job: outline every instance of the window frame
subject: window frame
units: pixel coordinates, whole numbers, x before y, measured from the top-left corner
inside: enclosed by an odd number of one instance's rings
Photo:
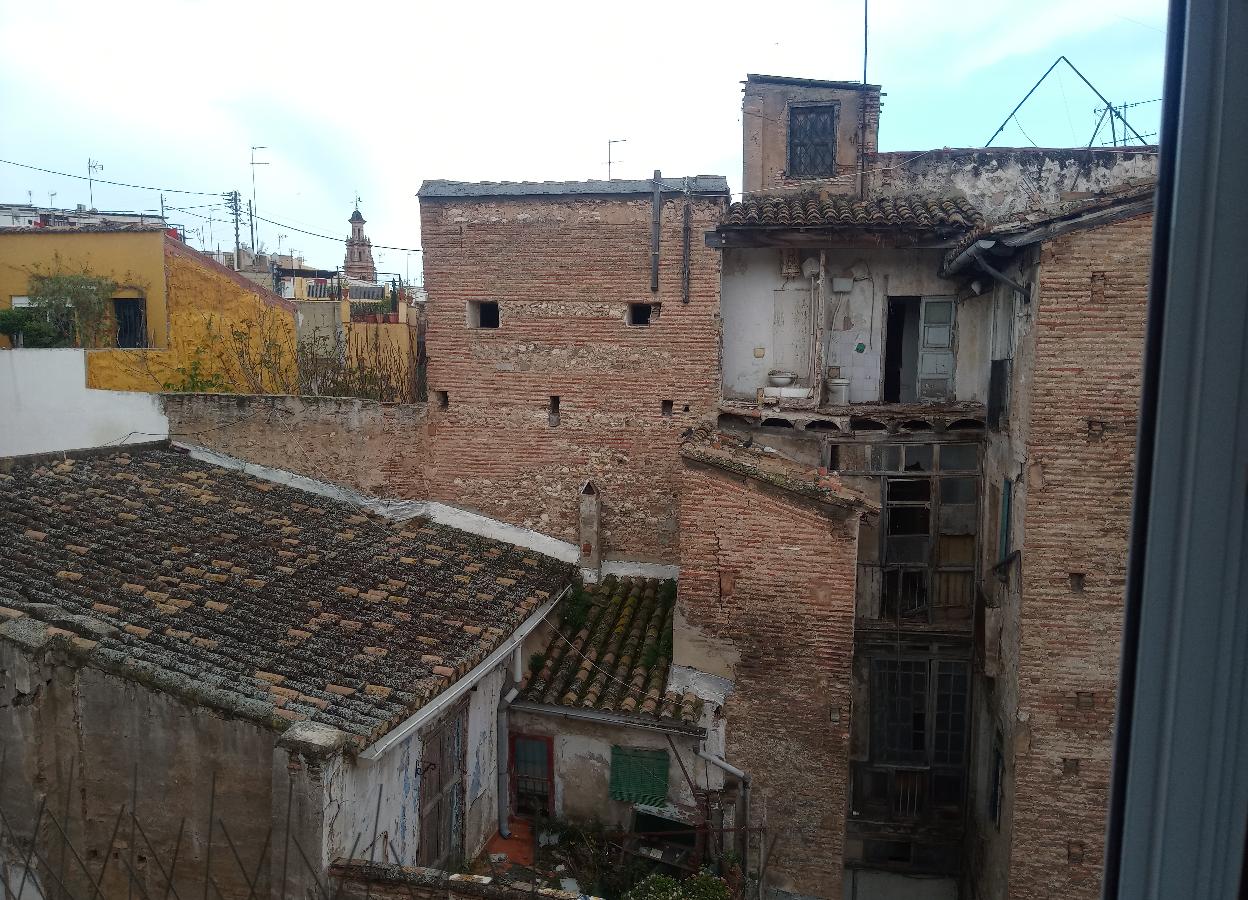
[[[814,100],[810,101],[790,101],[786,113],[786,169],[785,173],[787,177],[799,180],[813,180],[834,177],[837,172],[837,140],[840,122],[840,102],[833,100]],[[794,113],[800,116],[817,113],[824,110],[830,110],[831,116],[830,136],[822,141],[808,140],[800,142],[802,147],[816,147],[824,143],[830,152],[831,159],[829,171],[797,171],[795,165],[795,143]]]

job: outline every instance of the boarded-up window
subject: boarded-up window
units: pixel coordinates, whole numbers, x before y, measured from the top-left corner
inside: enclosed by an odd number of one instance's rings
[[[669,763],[667,750],[648,750],[613,746],[612,751],[609,794],[612,799],[654,806],[663,806],[667,800]]]

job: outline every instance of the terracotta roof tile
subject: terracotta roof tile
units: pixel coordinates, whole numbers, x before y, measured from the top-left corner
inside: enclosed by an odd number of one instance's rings
[[[963,197],[924,197],[918,196],[884,197],[864,200],[842,195],[807,193],[796,195],[751,195],[729,207],[721,224],[731,226],[840,228],[844,229],[901,229],[915,231],[961,232],[982,226],[984,219],[977,209]]]
[[[539,671],[529,673],[520,695],[528,702],[582,708],[623,715],[643,715],[693,726],[700,723],[703,702],[691,694],[689,702],[673,692],[665,693],[672,656],[672,623],[676,593],[675,581],[608,576],[601,584],[579,588],[552,617],[557,629],[545,651]]]
[[[8,619],[29,618],[75,635],[52,635],[87,663],[280,728],[291,715],[338,727],[365,743],[379,737],[482,659],[532,613],[534,595],[556,595],[570,581],[573,566],[545,557],[529,567],[534,552],[430,523],[396,525],[375,515],[361,519],[358,507],[202,463],[171,450],[153,449],[77,459],[72,467],[17,462],[0,496],[0,640]],[[304,506],[299,515],[303,554],[296,563],[281,555],[283,525],[262,523],[285,519],[296,503]],[[396,550],[416,560],[437,557],[443,565],[398,565],[376,551],[398,534]],[[177,489],[192,486],[222,500],[203,506]],[[267,687],[277,682],[294,694],[279,709]],[[119,519],[115,510],[130,503],[134,519]],[[180,499],[156,506],[153,496]],[[452,576],[468,575],[468,585],[460,586]],[[335,537],[346,529],[354,533],[349,541]],[[514,585],[499,585],[522,570]]]

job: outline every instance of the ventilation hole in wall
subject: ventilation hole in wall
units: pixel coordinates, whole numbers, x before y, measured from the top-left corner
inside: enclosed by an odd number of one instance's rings
[[[449,408],[449,392],[445,391],[434,391],[438,407],[444,410]]]
[[[851,430],[858,431],[882,431],[886,429],[885,424],[873,419],[861,417],[851,417],[849,424]]]
[[[1084,858],[1084,846],[1083,842],[1071,841],[1067,843],[1067,858],[1069,863],[1076,864],[1082,863]]]
[[[814,420],[806,423],[805,430],[810,431],[840,431],[840,428],[834,422],[827,420]]]
[[[1076,707],[1080,710],[1090,710],[1094,709],[1095,701],[1095,696],[1093,692],[1080,691],[1076,693]]]
[[[965,418],[953,421],[947,427],[948,430],[975,430],[980,431],[984,430],[985,426],[984,422],[976,419]]]
[[[682,408],[683,413],[687,413],[691,410],[688,404],[684,404]]]
[[[468,328],[495,329],[500,328],[500,318],[499,303],[492,301],[468,301],[467,317]]]
[[[1086,575],[1083,573],[1069,573],[1069,578],[1070,588],[1073,593],[1083,593],[1085,589],[1085,583]]]
[[[673,414],[674,404],[672,400],[663,400],[661,403],[661,408],[662,416],[670,418]]]
[[[549,398],[548,413],[548,424],[552,427],[557,427],[560,423],[560,397],[552,394]]]
[[[628,314],[627,321],[629,325],[636,326],[648,326],[656,316],[657,308],[657,304],[643,303],[630,303],[628,306]]]
[[[762,420],[761,425],[765,427],[774,427],[790,429],[794,428],[793,423],[786,419],[773,417]]]
[[[1063,775],[1068,777],[1079,775],[1080,767],[1080,758],[1063,758],[1062,763]]]
[[[932,424],[926,421],[918,419],[906,420],[901,424],[900,428],[905,431],[915,432],[916,431],[928,431],[932,430]]]

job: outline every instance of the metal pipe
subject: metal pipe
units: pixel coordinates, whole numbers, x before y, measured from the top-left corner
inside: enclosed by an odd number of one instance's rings
[[[954,275],[965,268],[967,264],[978,259],[977,251],[990,249],[997,242],[990,240],[978,240],[956,257],[949,265],[944,268],[943,275]]]
[[[660,231],[662,196],[662,181],[661,170],[655,169],[653,179],[652,211],[651,256],[650,287],[651,293],[657,293],[659,289]]]
[[[737,828],[736,834],[737,852],[741,859],[743,874],[748,873],[749,830],[748,832],[750,812],[751,778],[746,772],[730,764],[726,760],[702,750],[697,750],[697,756],[736,778],[740,786],[738,801],[738,811],[740,819],[736,824]]]

